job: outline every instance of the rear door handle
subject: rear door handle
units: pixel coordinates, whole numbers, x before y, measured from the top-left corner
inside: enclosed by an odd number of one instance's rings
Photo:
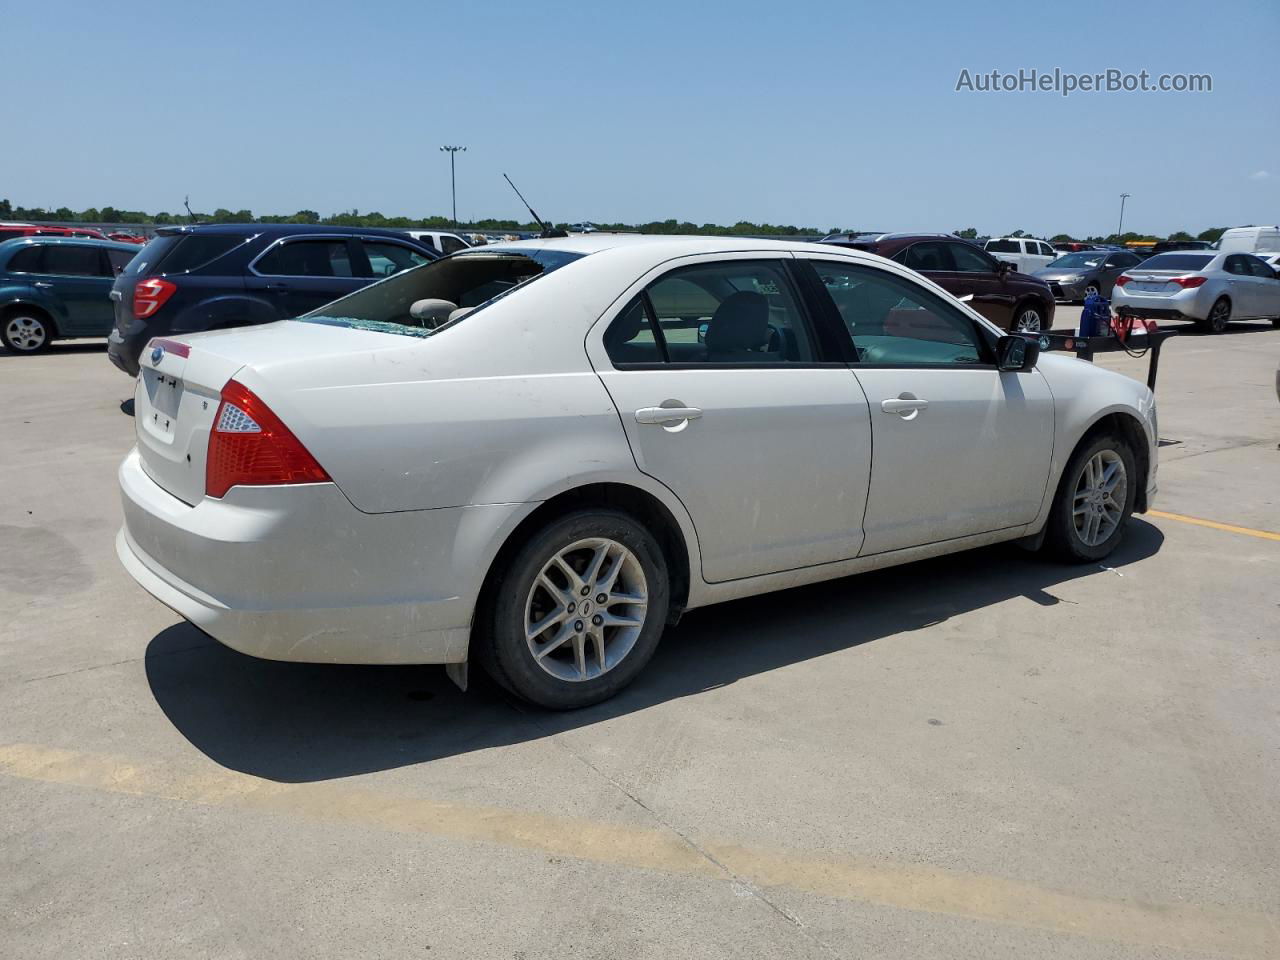
[[[52,288],[53,284],[49,282],[42,282],[38,281],[33,283],[33,286],[40,288]]]
[[[634,412],[636,423],[670,426],[686,421],[701,418],[703,411],[697,407],[677,406],[642,407]]]

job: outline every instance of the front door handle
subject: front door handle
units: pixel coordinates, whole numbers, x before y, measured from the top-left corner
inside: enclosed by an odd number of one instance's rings
[[[675,426],[688,421],[700,418],[703,412],[699,408],[680,405],[663,405],[655,407],[646,407],[636,410],[634,415],[637,423],[661,425],[667,427]]]
[[[930,403],[926,400],[919,399],[908,393],[904,393],[897,398],[883,400],[880,405],[882,412],[901,416],[905,420],[912,420],[921,412],[927,409]]]
[[[38,281],[33,283],[33,286],[44,289],[51,288],[53,287],[53,284],[49,282],[44,282]]]

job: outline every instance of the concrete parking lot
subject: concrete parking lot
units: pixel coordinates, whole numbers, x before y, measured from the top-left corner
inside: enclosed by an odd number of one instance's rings
[[[0,956],[19,958],[240,957],[620,958],[677,957],[1091,958],[1280,957],[1280,409],[1274,389],[1280,330],[1244,323],[1218,338],[1185,331],[1165,347],[1158,388],[1163,445],[1157,512],[1134,521],[1122,549],[1102,566],[1063,567],[1005,546],[697,611],[675,628],[640,681],[613,702],[555,716],[515,706],[481,678],[463,695],[436,669],[278,665],[238,655],[196,632],[134,585],[115,560],[116,466],[132,443],[131,382],[108,364],[101,341],[61,344],[37,358],[0,354]],[[1146,362],[1108,354],[1104,364],[1143,377]]]

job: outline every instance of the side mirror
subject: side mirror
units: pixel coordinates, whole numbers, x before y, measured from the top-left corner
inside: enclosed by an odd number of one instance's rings
[[[1019,372],[1028,371],[1034,368],[1040,351],[1039,342],[1020,335],[1014,334],[1000,337],[996,343],[997,366],[1000,371]]]
[[[1002,276],[1016,269],[1016,264],[1009,261],[998,261],[998,272]]]

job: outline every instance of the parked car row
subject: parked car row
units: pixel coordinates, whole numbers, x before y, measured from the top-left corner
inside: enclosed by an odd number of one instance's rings
[[[235,224],[163,227],[145,247],[105,240],[55,235],[30,235],[0,243],[0,339],[15,353],[36,353],[58,338],[108,336],[108,356],[124,372],[136,376],[140,350],[152,336],[258,323],[297,316],[379,279],[440,257],[440,252],[401,231],[300,225]]]

